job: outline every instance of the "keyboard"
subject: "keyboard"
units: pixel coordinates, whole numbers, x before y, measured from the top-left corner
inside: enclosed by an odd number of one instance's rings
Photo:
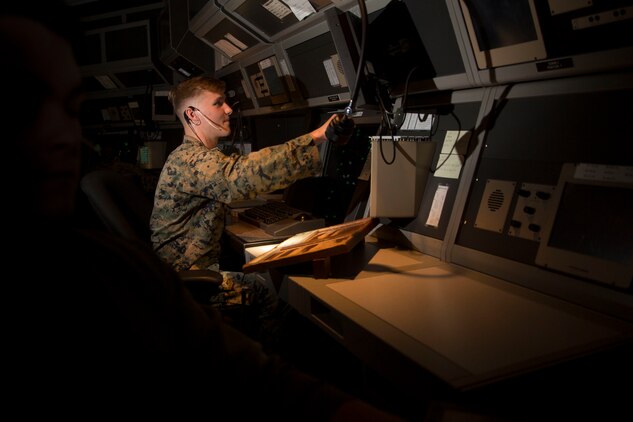
[[[268,202],[244,210],[238,213],[238,218],[243,221],[260,228],[272,236],[291,236],[295,234],[325,227],[325,221],[321,218],[316,218],[309,213],[305,211],[292,207],[285,203],[280,201],[268,201]]]

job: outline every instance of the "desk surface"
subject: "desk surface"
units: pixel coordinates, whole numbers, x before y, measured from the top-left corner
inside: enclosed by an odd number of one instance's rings
[[[305,276],[289,276],[287,290],[288,302],[299,311],[336,337],[349,349],[382,369],[389,365],[381,356],[380,347],[384,346],[396,351],[415,366],[431,373],[458,390],[467,389],[587,353],[632,338],[633,326],[505,281],[441,262],[435,258],[415,252],[382,247],[369,239],[349,262],[357,268],[342,278],[318,279]],[[396,365],[394,371],[402,372],[402,366]]]

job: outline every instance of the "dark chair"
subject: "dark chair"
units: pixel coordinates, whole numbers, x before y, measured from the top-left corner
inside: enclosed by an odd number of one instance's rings
[[[110,232],[130,240],[141,241],[150,245],[150,234],[149,223],[153,205],[153,200],[132,175],[125,175],[111,170],[95,170],[85,175],[80,182],[80,187],[98,218]],[[221,274],[215,271],[207,270],[188,270],[179,272],[180,277],[194,298],[201,304],[208,304],[211,296],[219,291],[222,280]]]

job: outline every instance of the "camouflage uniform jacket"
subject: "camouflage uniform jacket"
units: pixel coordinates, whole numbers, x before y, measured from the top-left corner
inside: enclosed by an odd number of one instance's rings
[[[183,143],[170,154],[162,170],[155,193],[154,204],[150,224],[153,247],[160,257],[179,271],[187,269],[206,268],[217,270],[220,251],[220,240],[224,227],[226,204],[235,200],[255,198],[256,194],[270,192],[284,188],[300,179],[318,174],[322,166],[317,148],[309,135],[302,135],[283,144],[262,149],[244,156],[235,154],[227,156],[217,148],[208,149],[197,139],[185,135]]]

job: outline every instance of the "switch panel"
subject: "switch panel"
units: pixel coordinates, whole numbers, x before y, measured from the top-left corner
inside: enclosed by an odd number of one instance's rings
[[[551,196],[555,186],[523,183],[517,191],[517,198],[513,215],[511,219],[508,231],[508,235],[535,241],[540,241],[541,237],[541,232],[544,225]]]

